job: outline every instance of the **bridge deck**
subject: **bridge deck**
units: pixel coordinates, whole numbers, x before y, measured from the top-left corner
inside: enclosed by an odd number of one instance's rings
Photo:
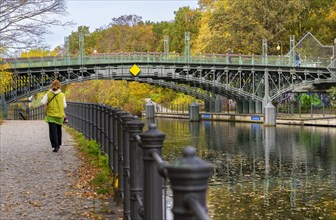
[[[59,152],[53,153],[49,142],[48,131],[48,125],[43,121],[6,121],[1,125],[0,140],[0,180],[0,190],[0,219],[89,219],[89,214],[102,209],[104,201],[99,199],[82,197],[83,189],[79,189],[74,186],[78,176],[77,169],[80,164],[80,160],[76,157],[76,150],[73,145],[73,140],[67,132],[63,130],[63,144]],[[113,212],[105,216],[111,219],[117,219],[118,215]]]

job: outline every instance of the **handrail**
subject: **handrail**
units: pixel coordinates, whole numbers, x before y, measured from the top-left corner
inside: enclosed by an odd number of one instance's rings
[[[4,63],[9,63],[13,69],[14,68],[51,67],[61,66],[84,65],[114,63],[135,63],[133,62],[153,63],[157,62],[161,63],[200,64],[198,63],[241,65],[256,65],[279,66],[287,66],[292,67],[295,65],[289,56],[269,55],[264,56],[260,55],[228,54],[202,54],[190,56],[187,63],[184,55],[178,54],[179,53],[137,52],[132,53],[112,53],[96,54],[85,56],[81,59],[76,56],[35,57],[27,58],[5,58],[1,61]],[[318,68],[327,67],[332,62],[332,58],[308,57],[303,57],[301,67],[314,67]]]

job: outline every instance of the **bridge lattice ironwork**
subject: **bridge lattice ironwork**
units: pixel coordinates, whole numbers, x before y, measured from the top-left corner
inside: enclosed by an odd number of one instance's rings
[[[13,102],[19,99],[47,89],[53,79],[58,79],[64,84],[96,79],[106,79],[136,81],[171,87],[205,100],[211,100],[215,97],[198,93],[195,88],[201,88],[207,91],[239,101],[270,102],[286,92],[303,90],[316,84],[329,83],[336,83],[335,61],[326,60],[318,64],[304,63],[299,67],[293,66],[288,57],[274,56],[264,57],[260,56],[232,55],[200,55],[187,60],[177,54],[155,53],[128,53],[126,54],[108,54],[89,56],[82,59],[67,57],[52,57],[33,59],[5,60],[10,62],[11,66],[8,70],[14,73],[14,79],[12,83],[6,90],[3,96],[6,102]],[[129,71],[135,63],[140,69],[140,73],[135,76]]]

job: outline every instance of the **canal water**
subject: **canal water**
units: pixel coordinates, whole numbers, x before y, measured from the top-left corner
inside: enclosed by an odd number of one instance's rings
[[[164,142],[163,155],[165,160],[172,161],[181,156],[182,149],[186,146],[194,146],[199,156],[213,165],[214,171],[209,183],[207,203],[211,219],[336,219],[336,128],[330,127],[316,127],[277,125],[276,127],[265,127],[261,124],[240,123],[232,122],[190,122],[186,120],[156,118],[155,122],[159,130],[167,134]]]

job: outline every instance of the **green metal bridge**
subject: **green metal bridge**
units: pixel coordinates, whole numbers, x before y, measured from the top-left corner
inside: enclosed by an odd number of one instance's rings
[[[195,56],[183,56],[173,53],[114,53],[112,54],[99,54],[88,56],[70,57],[70,56],[31,58],[3,59],[4,63],[10,63],[8,70],[14,74],[13,82],[2,95],[2,103],[7,104],[48,89],[52,80],[57,78],[64,84],[88,80],[103,79],[135,81],[167,87],[192,95],[208,102],[209,106],[213,105],[217,95],[223,96],[237,101],[239,111],[246,113],[261,113],[263,108],[267,103],[288,92],[304,91],[318,84],[336,83],[336,59],[301,59],[301,66],[295,66],[295,58],[291,56],[273,56],[222,54],[207,54]],[[205,90],[206,94],[197,93],[197,87]],[[208,106],[208,112],[214,109]]]

